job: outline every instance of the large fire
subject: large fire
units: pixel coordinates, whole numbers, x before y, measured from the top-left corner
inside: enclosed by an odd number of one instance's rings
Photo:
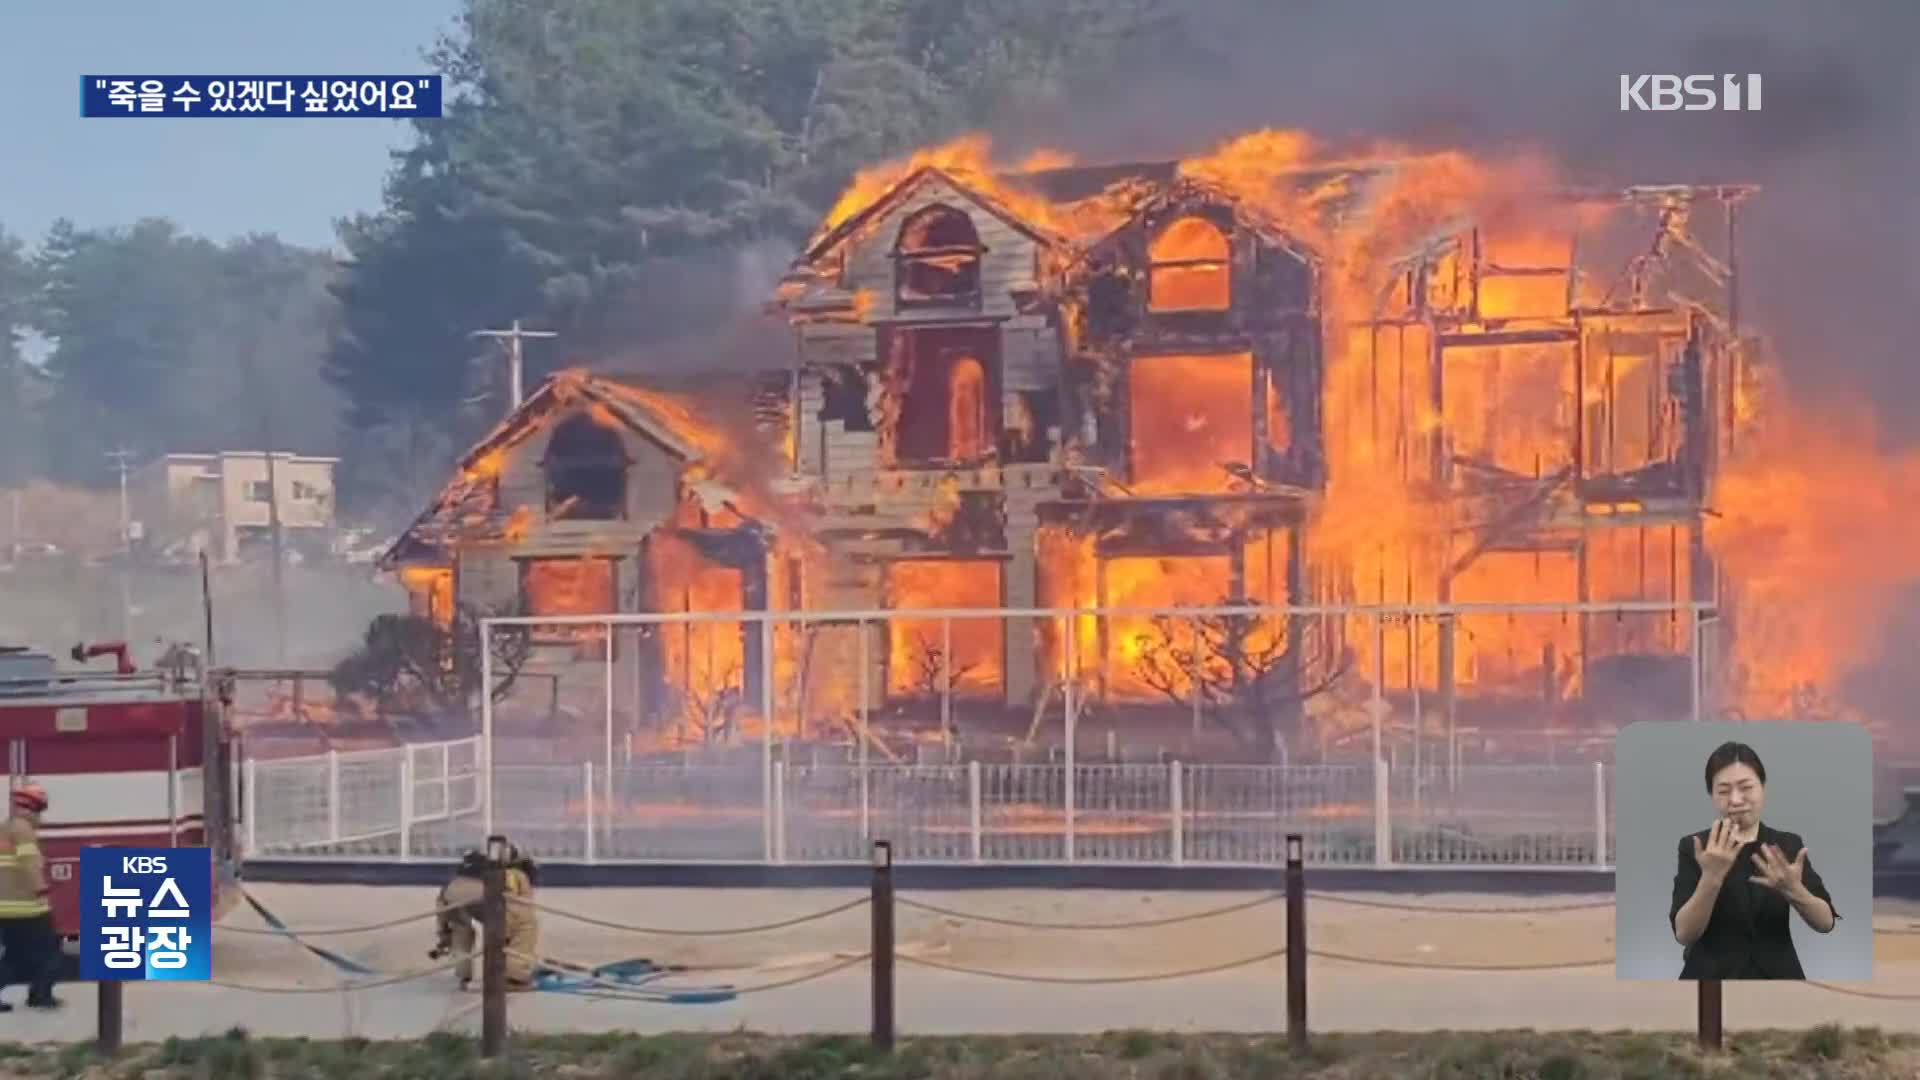
[[[1867,408],[1786,408],[1777,385],[1765,395],[1767,422],[1721,474],[1707,533],[1731,580],[1737,648],[1732,672],[1740,704],[1754,716],[1789,716],[1805,712],[1820,697],[1838,692],[1835,682],[1873,658],[1902,590],[1920,582],[1920,545],[1914,542],[1915,493],[1920,493],[1920,452],[1890,453],[1878,446],[1878,428]]]
[[[1441,309],[1466,303],[1466,253],[1444,244],[1471,228],[1483,273],[1471,286],[1473,326],[1523,328],[1599,304],[1605,282],[1569,274],[1579,237],[1619,210],[1615,202],[1567,197],[1552,165],[1529,155],[1497,160],[1393,145],[1335,149],[1298,130],[1254,132],[1179,164],[1180,175],[1219,186],[1282,227],[1321,257],[1325,346],[1322,401],[1328,483],[1304,539],[1321,595],[1363,603],[1633,601],[1673,603],[1672,614],[1471,617],[1453,623],[1453,681],[1528,689],[1551,698],[1581,693],[1585,658],[1649,651],[1683,655],[1691,645],[1686,603],[1696,596],[1689,528],[1683,518],[1644,517],[1618,528],[1587,530],[1584,551],[1475,549],[1473,507],[1457,493],[1476,484],[1544,498],[1570,481],[1578,444],[1588,474],[1625,474],[1672,456],[1680,428],[1662,401],[1678,375],[1676,356],[1649,332],[1589,319],[1580,367],[1567,341],[1534,340],[1448,351],[1443,382],[1435,383],[1433,325],[1404,317],[1416,264],[1426,299]],[[1724,410],[1742,428],[1738,453],[1724,452],[1706,526],[1709,550],[1737,582],[1737,704],[1756,715],[1775,715],[1807,685],[1829,686],[1874,654],[1894,585],[1920,579],[1920,547],[1904,541],[1910,510],[1897,493],[1920,491],[1920,463],[1879,453],[1858,423],[1821,423],[1782,394],[1760,407],[1743,381]],[[1251,380],[1242,357],[1210,356],[1143,360],[1133,369],[1130,445],[1135,493],[1234,491],[1230,448],[1250,445]],[[1088,541],[1042,535],[1043,603],[1220,603],[1231,585],[1226,557],[1094,558]],[[1063,205],[1035,197],[976,135],[862,172],[833,208],[826,227],[842,224],[915,169],[932,164],[953,172],[1035,223],[1087,242],[1124,219],[1124,188]],[[1199,225],[1169,231],[1151,255],[1153,307],[1213,311],[1229,298],[1218,235]],[[1440,625],[1398,625],[1377,657],[1372,632],[1348,631],[1356,669],[1401,690],[1432,690],[1441,683]],[[1077,636],[1082,667],[1103,663],[1110,683],[1132,682],[1147,629],[1087,624]],[[1290,437],[1269,400],[1269,443],[1282,449]],[[1056,628],[1045,630],[1053,670],[1064,670]],[[1585,513],[1636,513],[1638,503],[1593,504]],[[1269,582],[1260,599],[1284,601]]]
[[[1736,652],[1726,665],[1736,706],[1757,717],[1803,713],[1812,687],[1828,690],[1876,653],[1896,587],[1920,580],[1920,546],[1908,541],[1920,458],[1882,453],[1862,419],[1813,413],[1777,386],[1758,394],[1752,373],[1715,374],[1712,445],[1718,468],[1706,490],[1675,495],[1670,469],[1682,452],[1689,313],[1599,311],[1615,287],[1577,258],[1583,237],[1640,206],[1573,197],[1546,162],[1385,145],[1334,149],[1299,131],[1259,131],[1179,163],[1180,191],[1225,192],[1239,209],[1313,254],[1321,343],[1318,371],[1326,488],[1292,519],[1228,509],[1269,496],[1261,457],[1293,453],[1302,380],[1265,379],[1258,344],[1186,341],[1132,358],[1115,412],[1128,445],[1118,496],[1211,502],[1207,513],[1155,512],[1152,528],[1043,526],[1037,535],[1039,607],[1136,608],[1325,600],[1364,604],[1656,604],[1661,612],[1466,614],[1451,619],[1217,622],[1126,616],[1038,622],[1040,694],[1066,679],[1111,701],[1198,703],[1286,663],[1349,670],[1420,709],[1448,689],[1553,706],[1620,679],[1668,677],[1695,642],[1687,603],[1711,592],[1696,552],[1696,495],[1705,505],[1705,548],[1724,572]],[[913,609],[1000,607],[1018,586],[995,556],[883,556],[886,625],[784,627],[773,635],[775,724],[845,723],[886,698],[1002,695],[1028,652],[1001,619],[920,619]],[[590,412],[612,427],[631,409],[666,427],[698,456],[681,484],[686,533],[767,524],[772,546],[765,583],[671,535],[650,540],[646,607],[666,613],[821,607],[834,571],[815,538],[815,512],[775,482],[799,455],[770,453],[743,425],[717,420],[690,400],[570,372],[555,377],[558,395],[592,397]],[[1089,245],[1126,221],[1144,189],[1125,181],[1074,202],[1052,203],[1017,173],[1067,164],[1062,154],[998,163],[986,138],[975,135],[861,172],[825,219],[825,237],[919,169],[934,166],[1044,231]],[[660,649],[681,739],[764,723],[754,686],[758,624],[720,621],[662,626]],[[1220,225],[1189,215],[1153,237],[1143,272],[1147,308],[1188,321],[1235,308],[1246,266]],[[973,358],[950,369],[943,408],[902,417],[905,384],[868,387],[882,447],[905,425],[944,423],[944,458],[992,462],[998,404],[1025,408]],[[528,564],[540,610],[607,609],[614,581]],[[904,524],[946,537],[978,522],[955,469]],[[505,443],[474,459],[464,479],[474,490],[498,490]],[[1653,657],[1654,677],[1627,663]],[[1288,578],[1296,545],[1306,569]]]

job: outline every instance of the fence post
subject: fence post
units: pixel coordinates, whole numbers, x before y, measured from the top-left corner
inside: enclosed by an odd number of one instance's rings
[[[1170,847],[1171,861],[1176,867],[1184,864],[1184,840],[1185,824],[1183,767],[1180,761],[1175,760],[1169,763],[1169,804],[1171,824]]]
[[[412,762],[412,748],[404,743],[400,748],[399,855],[403,861],[411,856],[411,826],[415,813],[415,783]]]
[[[1702,1049],[1718,1052],[1723,1048],[1723,1018],[1722,983],[1718,980],[1699,980],[1698,985],[1698,1042]]]
[[[1295,1052],[1304,1052],[1307,1044],[1307,966],[1308,954],[1306,941],[1303,839],[1302,834],[1288,834],[1286,838],[1286,862],[1285,875],[1286,909],[1287,1030],[1290,1045]]]
[[[328,841],[332,844],[338,844],[341,836],[340,821],[340,791],[339,754],[338,750],[328,749],[327,754],[327,779],[328,801]]]
[[[892,878],[892,850],[889,841],[874,841],[872,848],[871,915],[871,1043],[877,1050],[891,1051],[895,1038],[894,1001],[895,947],[894,910],[894,886]]]
[[[773,863],[785,864],[787,856],[787,786],[788,764],[784,759],[774,763],[772,776],[773,850]]]
[[[482,1057],[491,1059],[499,1056],[503,1049],[506,1031],[505,881],[505,843],[495,836],[487,841],[487,863],[482,906]]]
[[[1605,763],[1595,761],[1594,768],[1595,831],[1595,843],[1594,866],[1606,867],[1608,858],[1608,810],[1606,790]]]
[[[103,980],[96,983],[97,993],[97,1024],[96,1049],[101,1054],[109,1056],[117,1054],[122,1047],[123,1031],[123,999],[124,983],[118,980]]]
[[[972,760],[967,763],[970,841],[970,857],[975,864],[983,860],[983,828],[982,777],[980,761]]]
[[[259,854],[257,832],[258,816],[257,812],[258,802],[257,762],[249,757],[243,763],[242,769],[244,790],[243,811],[245,818],[246,840],[246,856],[251,857]]]
[[[1381,868],[1390,867],[1393,862],[1393,838],[1390,799],[1390,770],[1383,757],[1376,756],[1372,762],[1375,866]]]
[[[585,842],[584,849],[586,862],[591,865],[597,861],[595,796],[595,773],[593,761],[585,761],[583,765],[583,797],[585,812]]]

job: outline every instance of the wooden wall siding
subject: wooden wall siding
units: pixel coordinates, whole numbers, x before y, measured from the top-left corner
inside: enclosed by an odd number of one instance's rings
[[[1016,318],[1004,325],[1001,350],[1003,391],[1010,394],[1025,391],[1045,391],[1057,387],[1061,378],[1062,351],[1059,336],[1045,317],[1029,315]]]
[[[457,604],[485,611],[512,611],[518,608],[518,569],[507,546],[474,544],[463,547],[456,555],[455,586]]]
[[[895,303],[893,251],[901,224],[915,212],[936,204],[946,204],[968,215],[985,249],[980,267],[981,299],[979,309],[963,309],[987,317],[1010,317],[1018,313],[1012,292],[1032,289],[1036,284],[1037,243],[939,178],[930,176],[918,189],[885,214],[878,217],[848,241],[843,287],[871,294],[870,319],[937,319],[954,317],[955,308],[911,308],[901,312]]]

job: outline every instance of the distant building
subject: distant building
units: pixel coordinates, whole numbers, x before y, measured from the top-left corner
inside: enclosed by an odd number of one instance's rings
[[[225,562],[237,561],[247,549],[270,542],[272,516],[267,455],[258,451],[164,455],[129,475],[130,512],[138,527],[138,543],[154,553],[203,550]],[[297,551],[325,552],[336,526],[335,469],[339,459],[278,452],[273,455],[273,484],[277,486],[278,515],[286,544]]]

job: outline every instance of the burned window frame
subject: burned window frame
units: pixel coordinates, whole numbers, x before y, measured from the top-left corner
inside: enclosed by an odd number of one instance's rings
[[[903,219],[896,234],[891,256],[894,262],[894,302],[898,309],[931,308],[960,308],[978,311],[983,301],[983,262],[986,249],[971,215],[959,207],[946,203],[935,203],[915,211]],[[909,284],[915,270],[930,270],[935,277],[949,273],[938,261],[958,258],[961,269],[953,271],[951,276],[961,279],[960,286],[950,291],[929,291],[910,288]],[[945,222],[963,228],[968,241],[909,249],[909,239],[917,229],[936,230]]]
[[[1181,316],[1185,315],[1216,316],[1232,311],[1234,302],[1233,232],[1204,213],[1191,212],[1175,215],[1154,231],[1147,240],[1144,307],[1153,316]],[[1225,295],[1220,306],[1161,306],[1155,299],[1156,284],[1162,271],[1199,270],[1216,270],[1225,278]],[[1155,250],[1170,233],[1190,223],[1204,227],[1219,237],[1225,253],[1223,257],[1161,259],[1156,256]]]
[[[601,423],[588,412],[582,410],[555,423],[540,465],[543,477],[545,515],[549,521],[588,522],[625,521],[629,516],[628,484],[633,461],[618,430]],[[573,512],[555,512],[568,504],[557,494],[563,485],[558,482],[562,476],[602,470],[618,473],[617,494],[610,514],[592,514]],[[563,432],[576,425],[581,425],[603,433],[611,440],[610,447],[617,447],[617,455],[580,455],[569,451],[557,456],[553,448]]]
[[[621,564],[625,557],[618,555],[574,554],[514,555],[515,573],[516,611],[528,617],[538,618],[542,614],[535,611],[527,581],[534,564],[562,562],[605,563],[609,577],[610,606],[617,612],[620,605]],[[544,623],[535,623],[528,627],[530,643],[535,646],[556,647],[574,647],[595,657],[608,657],[609,641],[606,624],[590,624],[559,627]],[[563,617],[563,613],[551,613],[552,617]]]
[[[900,564],[962,564],[991,566],[996,582],[996,594],[992,603],[978,608],[982,615],[972,619],[953,618],[952,623],[988,621],[995,627],[996,677],[988,685],[963,688],[956,683],[950,690],[953,702],[986,703],[1005,700],[1011,681],[1012,651],[1004,621],[992,614],[1003,607],[1014,570],[1011,558],[987,552],[951,553],[925,551],[879,560],[884,617],[877,621],[880,628],[879,698],[890,706],[941,698],[937,690],[929,697],[896,690],[893,657],[896,633],[904,630],[902,624],[921,623],[937,624],[943,620],[923,614],[929,610],[894,606],[892,573]]]

